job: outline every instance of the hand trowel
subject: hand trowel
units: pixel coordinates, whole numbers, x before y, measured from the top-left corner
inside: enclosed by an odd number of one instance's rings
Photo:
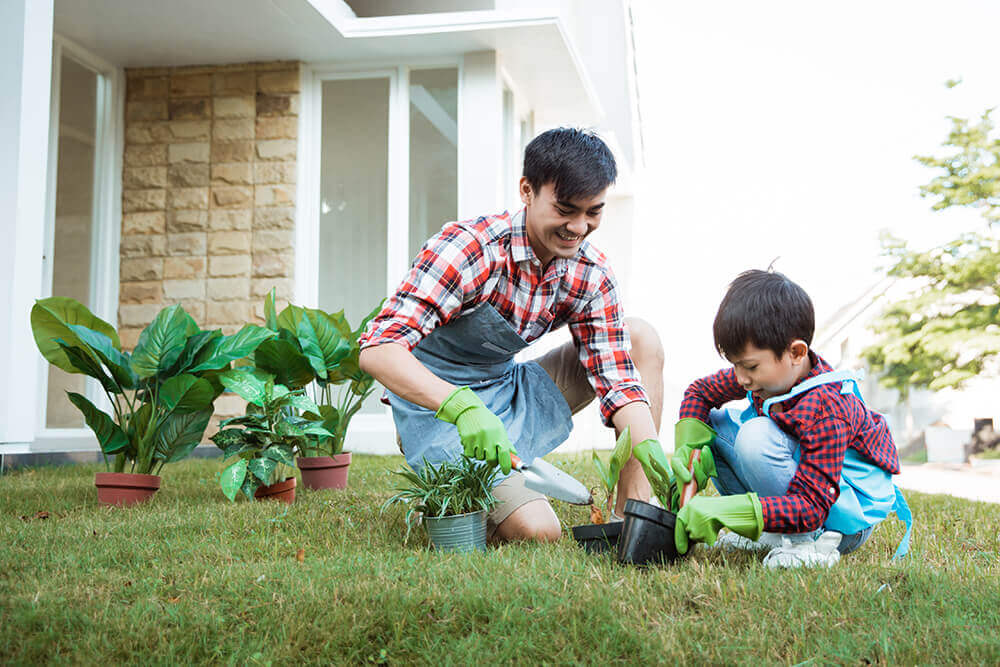
[[[517,470],[523,475],[526,487],[552,498],[573,504],[582,505],[590,505],[594,501],[588,489],[575,478],[539,457],[534,460],[530,465],[525,463],[516,455],[511,454],[511,468]]]

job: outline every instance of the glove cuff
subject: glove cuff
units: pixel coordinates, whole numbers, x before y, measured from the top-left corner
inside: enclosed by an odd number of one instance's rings
[[[476,407],[485,407],[484,403],[475,393],[471,388],[466,386],[457,388],[444,400],[435,414],[436,418],[449,423],[455,424],[459,416],[468,409]]]
[[[685,445],[690,445],[694,447],[699,447],[710,444],[715,440],[716,433],[709,425],[699,419],[691,418],[682,418],[675,425],[674,431],[675,441],[675,449]]]
[[[762,506],[757,493],[752,492],[747,494],[747,495],[751,502],[755,518],[757,528],[753,535],[745,535],[752,540],[757,541],[763,531],[764,524]]]

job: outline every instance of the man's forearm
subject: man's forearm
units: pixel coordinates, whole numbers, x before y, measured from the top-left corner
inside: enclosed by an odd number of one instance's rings
[[[445,399],[457,388],[430,371],[405,347],[396,343],[385,343],[364,349],[361,353],[359,361],[360,367],[393,393],[411,402],[436,412]]]

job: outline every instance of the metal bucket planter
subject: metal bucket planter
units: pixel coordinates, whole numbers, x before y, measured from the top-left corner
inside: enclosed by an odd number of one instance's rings
[[[348,478],[348,467],[351,462],[351,452],[346,452],[330,457],[297,457],[297,464],[301,472],[303,485],[308,489],[315,490],[332,488],[333,489],[346,489]]]
[[[149,500],[160,487],[161,480],[160,476],[142,474],[97,472],[95,476],[95,484],[98,494],[99,505],[128,506]]]
[[[440,517],[423,517],[423,521],[430,539],[433,550],[445,552],[468,552],[476,550],[485,551],[486,545],[486,518],[487,514],[484,510],[470,513],[452,516]]]

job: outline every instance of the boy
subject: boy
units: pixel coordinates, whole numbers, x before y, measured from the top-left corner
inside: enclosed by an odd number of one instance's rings
[[[692,479],[687,467],[694,448],[702,450],[701,462],[694,465],[699,491],[710,476],[722,497],[695,497],[678,512],[675,536],[679,552],[686,552],[689,540],[702,540],[713,546],[722,525],[734,532],[719,541],[729,548],[770,550],[764,561],[767,567],[830,566],[868,540],[874,527],[893,510],[908,525],[896,557],[905,555],[909,538],[909,510],[890,477],[900,471],[897,451],[883,416],[866,408],[858,390],[856,376],[847,371],[836,372],[810,348],[814,327],[813,303],[803,289],[780,273],[753,270],[742,273],[731,283],[712,325],[716,347],[734,366],[693,382],[685,392],[675,430],[676,450],[670,462],[679,485]],[[724,403],[746,397],[752,404],[745,410],[719,409]]]
[[[360,365],[387,388],[400,445],[411,467],[466,455],[499,465],[506,478],[492,491],[500,502],[487,518],[490,540],[558,540],[561,530],[559,521],[544,496],[526,488],[520,473],[511,471],[511,453],[518,453],[526,463],[546,454],[566,439],[572,426],[571,415],[597,398],[605,424],[620,431],[629,426],[636,448],[621,474],[617,510],[620,515],[627,498],[648,499],[650,487],[642,469],[654,458],[663,472],[669,465],[657,439],[662,403],[663,352],[657,335],[650,325],[624,316],[614,275],[604,256],[585,239],[601,225],[607,193],[618,172],[611,152],[596,134],[562,127],[538,135],[526,148],[519,190],[524,207],[513,215],[506,212],[448,224],[424,244],[406,277],[361,338]],[[514,355],[543,334],[566,325],[574,340],[528,363],[514,362]]]

